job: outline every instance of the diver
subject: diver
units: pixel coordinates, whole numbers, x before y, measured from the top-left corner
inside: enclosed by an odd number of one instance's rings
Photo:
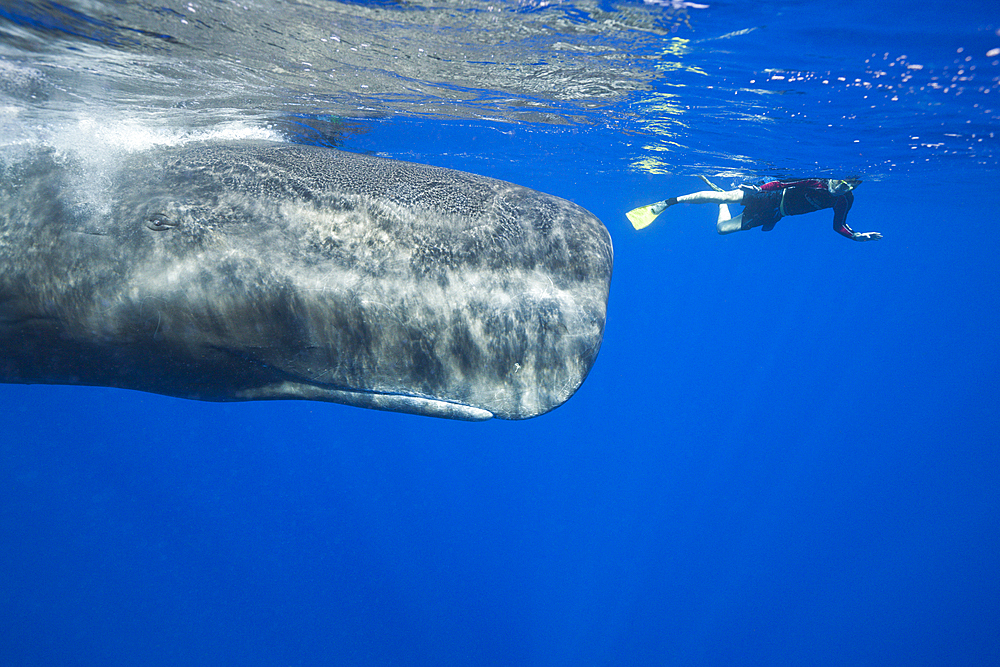
[[[702,179],[714,189],[675,197],[629,211],[626,215],[637,230],[647,226],[668,207],[680,203],[712,203],[720,206],[717,228],[718,234],[727,234],[760,226],[763,231],[770,231],[781,218],[787,215],[799,215],[829,208],[834,210],[833,228],[836,232],[854,241],[868,241],[883,238],[880,232],[854,232],[846,223],[847,214],[854,201],[853,190],[862,180],[855,178],[841,180],[831,179],[811,179],[774,181],[758,186],[742,185],[736,190],[724,191],[702,175]],[[728,204],[743,204],[742,214],[732,217],[728,208]]]

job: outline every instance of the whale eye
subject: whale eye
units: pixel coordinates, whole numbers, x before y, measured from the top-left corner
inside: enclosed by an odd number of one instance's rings
[[[145,220],[144,220],[147,227],[154,231],[164,231],[179,226],[179,222],[171,219],[164,213],[156,213],[146,216]]]

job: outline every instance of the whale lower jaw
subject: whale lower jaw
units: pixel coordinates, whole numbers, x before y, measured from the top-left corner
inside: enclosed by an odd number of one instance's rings
[[[238,392],[236,396],[237,400],[300,399],[325,401],[365,408],[468,421],[484,421],[493,418],[494,414],[487,410],[467,405],[430,398],[400,394],[381,393],[335,389],[289,381],[285,381]]]

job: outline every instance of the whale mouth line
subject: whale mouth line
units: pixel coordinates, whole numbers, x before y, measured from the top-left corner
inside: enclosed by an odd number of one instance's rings
[[[352,387],[312,379],[267,363],[246,352],[240,352],[220,346],[213,346],[218,350],[266,370],[275,377],[275,382],[240,392],[241,397],[249,399],[280,398],[321,400],[360,407],[471,421],[484,421],[496,417],[491,411],[461,402],[413,393]]]
[[[463,419],[471,421],[481,421],[493,418],[494,414],[488,410],[460,402],[415,393],[392,391],[384,391],[362,388],[349,388],[330,383],[324,383],[297,377],[295,374],[282,371],[289,381],[302,386],[312,387],[330,396],[330,401],[337,397],[351,400],[335,400],[357,406],[434,416],[445,416],[455,419]]]
[[[305,382],[299,382],[293,379],[283,379],[274,383],[243,391],[238,394],[241,399],[250,400],[273,399],[305,399],[337,403],[357,407],[468,421],[485,421],[496,417],[489,410],[457,402],[442,399],[409,394],[325,387],[320,384]]]

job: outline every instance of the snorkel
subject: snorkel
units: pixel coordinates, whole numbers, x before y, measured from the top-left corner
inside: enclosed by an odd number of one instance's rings
[[[838,195],[844,194],[854,189],[862,182],[860,178],[852,177],[843,180],[833,179],[829,179],[827,183],[828,190],[831,194]]]

